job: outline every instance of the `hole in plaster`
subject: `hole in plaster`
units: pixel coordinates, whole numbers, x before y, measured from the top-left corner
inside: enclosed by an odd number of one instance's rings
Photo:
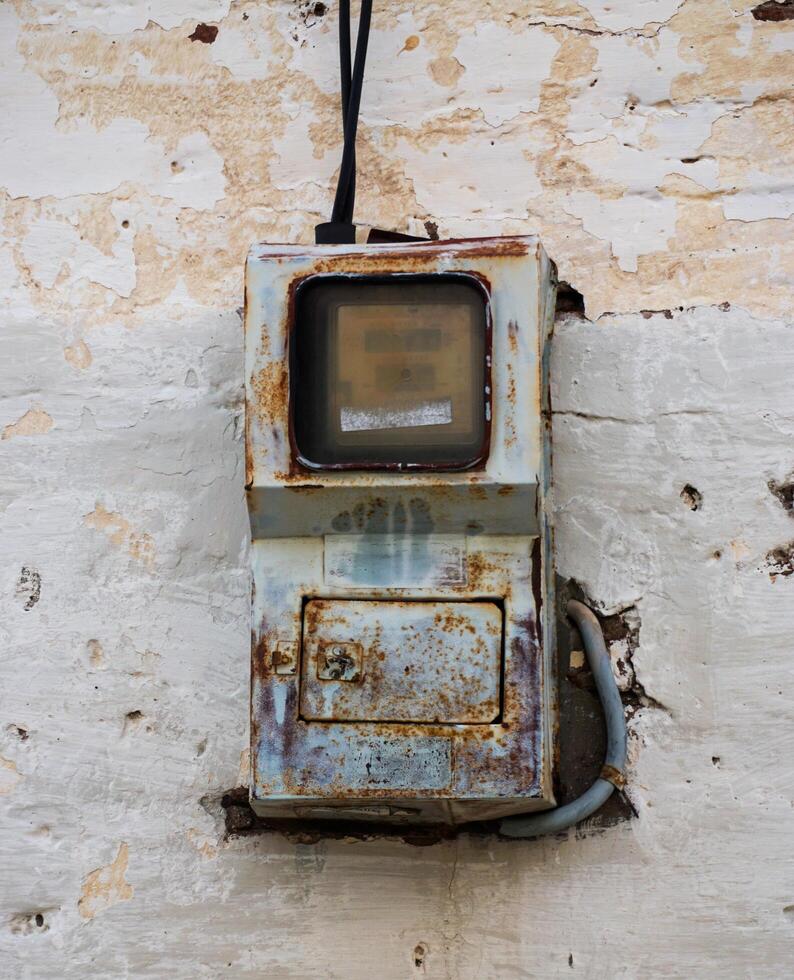
[[[573,954],[571,953],[568,958],[568,963],[569,967],[573,968],[574,962],[573,958]]]
[[[24,611],[30,611],[39,601],[41,594],[41,588],[42,582],[40,574],[37,570],[24,565],[21,569],[16,588],[16,594],[25,600],[23,606]]]
[[[10,932],[16,935],[29,935],[38,932],[45,932],[49,930],[49,926],[46,922],[43,912],[26,912],[12,916],[8,923]]]
[[[782,481],[769,480],[768,487],[770,491],[780,502],[784,509],[789,512],[794,516],[794,473]]]
[[[555,314],[558,318],[563,315],[573,315],[581,318],[585,318],[585,305],[583,295],[567,282],[561,282],[558,284]]]
[[[769,551],[766,556],[766,565],[772,569],[769,575],[772,582],[776,581],[777,577],[787,577],[794,574],[794,541],[791,541],[786,544],[776,547]]]
[[[427,946],[423,943],[418,943],[414,949],[413,954],[414,967],[417,969],[423,969],[428,950]]]
[[[122,736],[138,729],[144,717],[143,713],[138,709],[126,713],[122,729]],[[147,726],[147,731],[152,730]]]
[[[207,44],[212,44],[218,35],[219,27],[200,23],[196,27],[193,33],[188,37],[192,41],[198,41]]]
[[[754,20],[763,21],[780,22],[788,20],[794,20],[794,0],[767,0],[751,10]]]
[[[125,219],[121,222],[121,227],[125,229],[129,228],[130,224],[129,220]]]
[[[25,741],[29,738],[29,734],[28,730],[15,724],[9,724],[6,729],[7,732],[21,741]]]
[[[722,551],[718,549],[712,553],[712,557],[714,560],[718,560],[722,558]]]
[[[183,172],[184,168],[178,161],[174,160],[170,163],[171,172],[175,174]]]
[[[314,26],[320,18],[326,14],[328,9],[327,4],[323,2],[315,2],[315,0],[299,0],[296,13],[305,27],[310,28]],[[297,35],[293,34],[293,39],[298,40]]]
[[[636,676],[633,665],[633,657],[639,646],[641,622],[637,605],[631,605],[605,616],[599,609],[599,603],[595,602],[574,579],[559,588],[561,610],[570,597],[583,602],[595,613],[601,626],[606,644],[615,668],[616,681],[629,719],[639,710],[645,708],[653,708],[667,711],[666,706],[646,692],[642,683]],[[595,691],[594,682],[583,655],[576,667],[572,663],[563,668],[567,680],[575,687],[589,691]],[[566,629],[574,636],[578,635],[569,625],[565,618]],[[564,645],[560,642],[560,652],[562,656]],[[581,645],[577,645],[573,650],[582,650]]]
[[[711,759],[712,764],[716,767],[720,767],[721,757],[717,756],[712,756]]]
[[[436,222],[429,219],[424,222],[425,231],[431,240],[439,240],[438,226]]]
[[[226,839],[270,833],[282,835],[291,842],[307,845],[330,839],[383,840],[400,840],[409,845],[422,847],[453,839],[462,834],[482,837],[498,835],[498,821],[475,823],[454,827],[443,825],[426,825],[408,826],[345,820],[309,820],[301,818],[267,819],[258,817],[250,806],[248,787],[239,786],[223,794],[220,799],[206,796],[199,801],[208,812],[218,815],[219,802]],[[514,838],[499,838],[507,843]]]
[[[702,505],[702,494],[693,486],[687,483],[682,489],[680,493],[680,497],[684,504],[692,511],[697,511]]]

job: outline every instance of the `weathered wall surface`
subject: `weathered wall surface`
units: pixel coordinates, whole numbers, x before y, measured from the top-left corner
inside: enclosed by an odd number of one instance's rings
[[[794,820],[791,753],[794,746],[794,313],[794,8],[790,0],[548,0],[493,2],[377,2],[360,131],[359,219],[373,224],[446,236],[535,231],[586,304],[587,318],[562,317],[555,334],[554,383],[558,566],[607,614],[633,607],[640,629],[632,665],[645,692],[632,716],[630,796],[637,819],[557,840],[511,843],[467,837],[419,849],[397,841],[294,843],[279,836],[225,837],[219,797],[246,779],[249,578],[242,466],[241,286],[244,255],[253,240],[310,241],[314,223],[327,217],[339,151],[335,4],[255,0],[8,0],[0,5],[0,275],[2,303],[0,426],[2,721],[0,725],[0,972],[4,977],[303,977],[307,978],[784,977],[794,961]]]

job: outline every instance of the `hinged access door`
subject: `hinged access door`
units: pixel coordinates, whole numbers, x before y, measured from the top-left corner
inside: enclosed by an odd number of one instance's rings
[[[502,637],[502,610],[496,602],[385,601],[312,599],[304,607],[300,714],[304,720],[482,724],[493,723],[499,714]]]

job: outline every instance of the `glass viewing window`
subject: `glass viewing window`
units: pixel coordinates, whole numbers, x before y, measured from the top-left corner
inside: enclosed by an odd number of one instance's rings
[[[488,310],[485,291],[475,277],[452,273],[432,275],[370,276],[316,276],[303,281],[296,294],[294,328],[291,337],[290,384],[293,440],[301,464],[315,468],[418,468],[465,469],[479,464],[487,455],[490,421]]]

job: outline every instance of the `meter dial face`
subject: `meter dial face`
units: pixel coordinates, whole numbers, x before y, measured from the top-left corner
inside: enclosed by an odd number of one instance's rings
[[[304,284],[297,299],[290,374],[293,434],[301,462],[314,467],[442,468],[463,469],[481,462],[486,454],[489,422],[488,371],[488,314],[485,293],[473,277],[453,275],[382,278],[317,277]]]

